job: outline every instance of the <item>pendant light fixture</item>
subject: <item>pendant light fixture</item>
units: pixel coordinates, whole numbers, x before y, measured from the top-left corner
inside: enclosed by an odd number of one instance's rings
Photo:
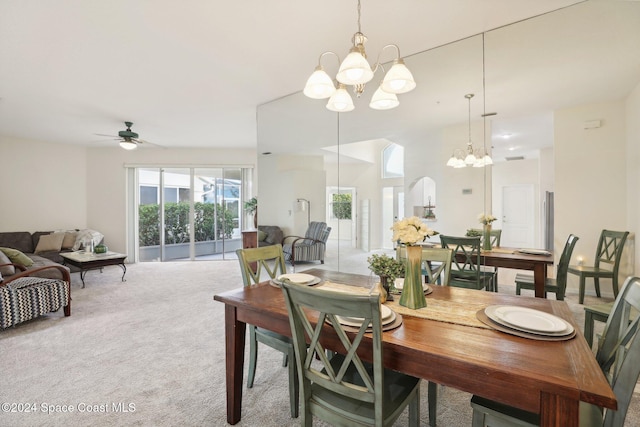
[[[475,94],[466,94],[465,97],[468,101],[468,141],[465,149],[456,149],[445,165],[456,168],[471,167],[482,167],[493,164],[493,161],[485,149],[474,149],[471,139],[471,110],[470,103]]]
[[[352,99],[347,90],[347,86],[353,86],[353,92],[358,98],[364,91],[366,83],[372,80],[377,70],[385,68],[379,63],[380,55],[387,47],[395,47],[397,55],[392,65],[372,97],[369,106],[374,109],[383,110],[394,108],[399,105],[397,94],[405,93],[414,89],[416,84],[411,73],[400,56],[400,51],[398,45],[390,44],[383,47],[375,64],[372,68],[366,58],[365,45],[367,38],[361,31],[361,1],[358,0],[357,9],[357,20],[358,30],[353,36],[352,41],[353,45],[345,59],[340,63],[340,58],[336,53],[329,51],[322,53],[319,58],[317,67],[307,81],[303,92],[306,96],[315,99],[329,99],[326,108],[332,111],[343,112],[351,111],[355,108]],[[338,88],[322,66],[322,58],[328,54],[332,54],[337,58],[340,65],[336,77]]]

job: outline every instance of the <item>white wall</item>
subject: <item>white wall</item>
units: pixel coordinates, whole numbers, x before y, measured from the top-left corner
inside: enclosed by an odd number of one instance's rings
[[[634,233],[634,244],[636,236],[640,234],[640,119],[640,83],[631,93],[626,101],[626,129],[627,137],[626,141],[627,177],[627,229]],[[634,263],[633,275],[640,275],[640,251],[636,250],[634,254]]]
[[[86,228],[88,224],[87,215],[87,172],[86,157],[87,149],[81,147],[24,140],[0,136],[0,198],[1,202],[0,217],[0,231],[47,231],[57,229]]]
[[[587,105],[556,111],[554,116],[555,130],[554,136],[555,146],[555,246],[557,257],[567,237],[571,232],[580,238],[574,249],[572,265],[578,257],[582,257],[586,265],[592,265],[599,236],[602,229],[607,229],[620,231],[629,230],[627,194],[627,147],[625,102],[621,101]],[[585,121],[602,120],[602,127],[595,129],[584,129]],[[578,285],[576,276],[569,275],[568,290],[576,290]],[[621,280],[631,273],[632,267],[628,266],[620,271]],[[605,281],[602,287],[604,293],[611,294],[611,286]],[[593,292],[593,282],[587,285],[587,290]],[[631,249],[625,248],[628,254]]]
[[[108,148],[88,148],[71,145],[29,141],[18,141],[3,137],[0,140],[0,156],[3,160],[3,166],[0,170],[2,181],[0,192],[3,200],[11,200],[13,203],[3,204],[0,231],[31,231],[76,228],[89,228],[97,230],[105,235],[105,242],[113,251],[126,252],[127,210],[126,202],[127,188],[125,164],[135,165],[196,166],[253,166],[257,162],[255,149],[169,149],[143,148],[133,151],[125,151],[118,147]],[[20,186],[24,191],[16,197],[7,185],[12,181],[14,187]],[[17,159],[10,162],[4,159]]]

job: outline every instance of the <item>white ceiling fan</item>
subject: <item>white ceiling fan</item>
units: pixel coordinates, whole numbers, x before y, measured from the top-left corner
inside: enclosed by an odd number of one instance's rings
[[[119,145],[124,149],[128,150],[132,150],[137,149],[138,145],[147,144],[160,147],[159,145],[150,142],[145,140],[140,139],[138,133],[132,131],[131,128],[133,122],[126,121],[125,124],[127,128],[123,131],[119,131],[117,136],[113,135],[95,134],[101,136],[106,136],[115,138],[115,140],[120,141]]]

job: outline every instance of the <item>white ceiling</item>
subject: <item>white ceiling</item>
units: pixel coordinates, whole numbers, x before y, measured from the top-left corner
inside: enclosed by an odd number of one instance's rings
[[[106,146],[114,143],[94,134],[115,135],[125,128],[123,121],[132,121],[141,138],[166,147],[256,147],[256,106],[299,90],[317,63],[319,54],[329,49],[345,55],[356,26],[356,0],[244,0],[240,1],[196,0],[1,0],[0,5],[0,136],[83,145]],[[362,31],[369,37],[368,52],[378,52],[385,43],[397,43],[405,56],[577,2],[573,0],[362,0]],[[584,73],[596,71],[599,64],[592,64]]]

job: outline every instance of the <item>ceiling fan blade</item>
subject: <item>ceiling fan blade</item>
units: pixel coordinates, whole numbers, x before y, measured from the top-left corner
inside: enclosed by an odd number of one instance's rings
[[[112,135],[102,134],[94,133],[94,135],[98,136],[102,136],[109,137],[118,138],[118,136],[116,135]]]
[[[142,145],[147,145],[156,147],[161,148],[165,148],[165,147],[155,143],[152,143],[152,142],[140,139],[134,139],[135,142]]]

